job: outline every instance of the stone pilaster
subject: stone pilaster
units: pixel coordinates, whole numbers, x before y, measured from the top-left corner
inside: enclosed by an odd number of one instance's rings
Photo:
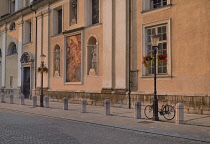
[[[115,88],[117,93],[124,93],[126,89],[127,81],[127,49],[128,45],[127,44],[127,34],[128,36],[127,29],[127,0],[116,0],[115,3],[115,25],[116,25],[115,30]]]
[[[49,32],[50,34],[49,28],[50,30],[49,23],[49,16],[50,12],[48,8],[48,6],[43,12],[42,10],[43,18],[43,40],[42,38],[43,42],[43,47],[42,45],[43,54],[46,55],[45,64],[49,69],[49,46],[50,48],[49,41]],[[44,77],[44,81],[43,86],[46,88],[48,88],[49,84],[49,74],[45,74]]]
[[[21,87],[22,74],[21,73],[21,64],[20,60],[22,55],[23,43],[23,21],[21,16],[19,23],[18,21],[18,87]]]
[[[4,88],[5,88],[6,76],[6,41],[7,29],[5,24],[3,27],[3,29],[1,29],[2,35],[2,47],[1,45],[2,49],[2,62],[1,60],[2,67],[2,71],[1,72],[2,76],[1,87]]]
[[[36,15],[37,19],[37,30],[36,28],[37,32],[37,66],[36,70],[39,66],[40,67],[41,62],[40,60],[40,56],[42,52],[42,44],[43,40],[42,42],[43,37],[42,32],[43,29],[42,24],[42,19],[43,21],[42,17],[42,13],[40,12],[39,11]],[[40,87],[41,85],[41,75],[39,74],[37,74],[37,85],[35,86]]]
[[[104,0],[103,3],[103,60],[104,58],[103,65],[103,86],[102,93],[104,93],[111,92],[113,87],[113,73],[112,75],[113,69],[113,1],[111,0]]]

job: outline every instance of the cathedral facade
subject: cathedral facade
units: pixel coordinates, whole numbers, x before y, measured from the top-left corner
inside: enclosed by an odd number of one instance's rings
[[[109,97],[113,106],[126,107],[132,107],[137,99],[142,101],[143,105],[152,103],[153,97],[154,81],[153,79],[155,70],[157,74],[157,86],[159,103],[166,102],[174,105],[178,102],[185,103],[187,112],[206,113],[210,112],[210,63],[208,53],[210,34],[209,0],[196,0],[192,1],[174,0],[46,0],[0,0],[0,46],[1,50],[0,77],[1,91],[7,94],[13,93],[18,97],[21,92],[29,99],[34,95],[40,96],[41,80],[41,75],[38,70],[40,68],[41,60],[40,56],[45,54],[44,66],[47,70],[43,75],[43,79],[44,95],[47,95],[56,100],[61,100],[65,97],[69,97],[71,102],[79,103],[84,98],[88,99],[88,104],[97,105],[103,105],[103,101]],[[160,36],[158,54],[167,55],[167,60],[156,65],[158,69],[154,69],[153,62],[148,62],[145,68],[144,58],[152,53],[152,48],[150,37],[155,34]]]

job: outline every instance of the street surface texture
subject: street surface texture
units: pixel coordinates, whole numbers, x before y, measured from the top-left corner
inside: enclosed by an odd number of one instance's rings
[[[83,122],[61,119],[52,118],[23,113],[5,110],[0,109],[0,144],[138,144],[136,143],[143,144],[189,144],[199,144],[202,142],[185,139],[174,137],[153,134],[123,129],[111,127],[112,126],[106,126],[98,124],[94,124]]]

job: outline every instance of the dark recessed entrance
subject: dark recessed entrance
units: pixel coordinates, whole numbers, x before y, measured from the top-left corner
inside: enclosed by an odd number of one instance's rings
[[[30,67],[24,67],[23,70],[23,93],[25,97],[25,98],[29,98],[30,94]]]

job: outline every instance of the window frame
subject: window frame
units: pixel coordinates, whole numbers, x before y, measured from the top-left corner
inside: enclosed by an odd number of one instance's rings
[[[24,21],[24,28],[23,26],[24,30],[24,38],[23,36],[24,40],[23,39],[24,44],[27,44],[33,42],[33,19],[31,18]],[[28,37],[30,38],[25,38]]]
[[[94,25],[93,26],[97,25],[101,23],[101,0],[99,0],[99,16],[98,23],[93,24],[92,22],[92,0],[86,0],[85,3],[85,24],[86,26],[90,26]]]
[[[92,9],[93,4],[93,0],[91,0],[91,24],[94,25],[100,23],[100,0],[97,1],[99,1],[98,10],[99,11],[98,14],[98,23],[93,23],[93,7]]]
[[[52,9],[52,36],[56,36],[57,35],[62,34],[62,33],[64,29],[63,22],[64,24],[63,20],[64,16],[63,9],[64,11],[63,7],[63,4],[60,5],[53,8]],[[62,8],[62,32],[60,33],[58,33],[58,11],[61,10]]]
[[[151,0],[142,0],[142,13],[149,12],[154,12],[166,9],[169,9],[170,8],[172,4],[171,5],[171,0],[167,0],[167,5],[162,6],[157,8],[151,8]]]
[[[79,0],[77,0],[77,23],[73,25],[71,25],[71,9],[70,11],[71,7],[71,0],[69,0],[68,5],[68,25],[70,28],[73,27],[77,27],[79,24],[79,12],[80,14],[79,7]]]
[[[172,65],[171,60],[172,62],[171,51],[171,19],[164,19],[164,20],[148,23],[142,25],[142,57],[141,61],[143,61],[143,57],[147,55],[146,42],[147,38],[146,37],[146,32],[147,28],[156,27],[160,25],[166,25],[166,26],[167,32],[166,30],[167,38],[167,74],[158,74],[157,72],[157,77],[172,77],[172,73],[171,68],[172,70]],[[142,66],[142,77],[153,77],[154,74],[148,74],[146,68],[144,67],[142,63],[141,62]],[[155,70],[158,72],[158,69]]]

